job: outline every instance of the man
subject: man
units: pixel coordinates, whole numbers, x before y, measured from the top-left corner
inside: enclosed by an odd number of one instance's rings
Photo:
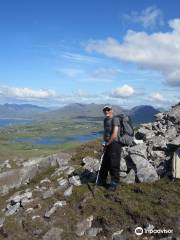
[[[103,112],[105,116],[104,121],[104,139],[105,143],[104,150],[104,156],[102,162],[101,168],[99,174],[99,178],[98,185],[101,185],[106,186],[106,182],[109,171],[111,178],[111,182],[108,188],[109,191],[115,191],[117,187],[119,184],[119,177],[120,161],[121,147],[119,141],[118,143],[118,139],[120,128],[120,123],[118,118],[114,117],[113,116],[113,110],[111,106],[106,106],[103,108]]]

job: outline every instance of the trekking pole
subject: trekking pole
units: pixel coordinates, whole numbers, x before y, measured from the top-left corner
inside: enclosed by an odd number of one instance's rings
[[[95,185],[97,185],[99,178],[100,171],[103,159],[104,155],[104,151],[101,157],[99,166],[98,171],[98,173],[96,179]]]
[[[104,155],[104,151],[101,157],[99,166],[98,170],[98,174],[97,175],[95,185],[93,189],[91,187],[89,184],[88,182],[87,185],[93,196],[94,199],[95,197],[95,192],[99,177],[100,170],[101,168],[102,162]]]

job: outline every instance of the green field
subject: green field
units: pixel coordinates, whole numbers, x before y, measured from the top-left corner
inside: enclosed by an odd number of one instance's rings
[[[81,120],[73,120],[63,119],[65,120],[57,121],[35,122],[31,124],[22,124],[0,128],[0,162],[4,161],[4,160],[8,159],[12,160],[13,159],[20,158],[27,159],[31,157],[38,156],[45,156],[58,151],[69,149],[75,147],[81,143],[75,142],[69,142],[62,144],[34,144],[26,142],[17,142],[16,138],[29,137],[33,139],[49,137],[61,137],[73,135],[87,134],[93,132],[98,132],[102,130],[102,123],[100,122],[86,121],[85,119]]]

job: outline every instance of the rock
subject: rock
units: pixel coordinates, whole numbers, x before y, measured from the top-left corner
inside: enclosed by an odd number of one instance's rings
[[[28,208],[28,210],[27,208],[25,212],[29,214],[29,213],[33,212],[34,209],[32,208]]]
[[[78,237],[84,236],[85,232],[89,229],[90,229],[92,224],[93,218],[92,214],[91,216],[81,222],[76,225],[76,230],[75,232]]]
[[[135,145],[142,144],[143,144],[144,141],[143,140],[139,140],[134,137],[133,142]]]
[[[176,148],[180,147],[180,135],[175,138],[175,139],[168,143],[168,147],[172,148],[173,149],[178,149]]]
[[[131,158],[134,163],[136,163],[137,173],[138,180],[141,182],[154,182],[158,180],[158,175],[155,169],[148,161],[148,160],[143,158],[136,155],[131,155]]]
[[[121,156],[120,160],[121,158],[126,159],[126,158],[128,155],[128,149],[130,148],[126,147],[122,147],[121,152]]]
[[[53,189],[49,189],[51,190],[48,190],[44,192],[43,193],[42,198],[45,199],[49,198],[53,196],[55,192]]]
[[[90,237],[96,237],[98,233],[100,233],[102,230],[102,228],[91,228],[86,231],[86,235]]]
[[[119,176],[123,178],[124,178],[128,175],[127,174],[126,172],[121,172],[120,170]]]
[[[166,138],[170,141],[174,139],[175,137],[176,139],[177,132],[176,128],[173,126],[169,128],[166,133]]]
[[[160,112],[160,113],[155,114],[155,117],[156,121],[160,121],[164,119],[165,115],[165,113],[164,112]]]
[[[0,166],[0,168],[8,168],[8,169],[12,168],[9,162],[9,160],[5,160]]]
[[[4,224],[5,218],[0,217],[0,228],[2,228]]]
[[[42,219],[41,218],[41,216],[40,215],[36,215],[32,217],[32,219],[33,221],[37,219],[38,218]]]
[[[147,147],[145,143],[137,145],[134,146],[129,148],[128,150],[130,155],[133,154],[141,156],[145,158],[147,158]]]
[[[133,151],[131,151],[130,156],[133,163],[135,164],[136,168],[136,173],[139,181],[142,182],[153,182],[157,180],[158,180],[158,176],[156,171],[155,169],[144,156],[137,154],[137,152],[133,153]],[[137,146],[139,146],[138,144]]]
[[[79,176],[71,176],[73,177],[69,178],[69,183],[75,186],[79,186],[82,185],[80,180]]]
[[[68,196],[72,195],[73,188],[72,184],[64,193],[65,198],[66,197],[70,197]]]
[[[61,167],[67,165],[69,161],[72,157],[72,155],[69,155],[71,154],[60,152],[62,153],[54,154],[53,156],[55,159],[59,167]]]
[[[83,163],[84,165],[85,163],[84,168],[91,172],[93,172],[98,171],[100,163],[98,159],[95,159],[91,157],[85,157],[85,159],[84,157],[82,161]]]
[[[120,171],[122,171],[126,172],[127,171],[127,167],[126,162],[124,158],[121,158],[120,161]]]
[[[14,214],[14,213],[18,212],[20,207],[20,203],[19,202],[14,205],[8,205],[6,208],[5,216],[9,216]]]
[[[58,177],[62,175],[62,172],[60,168],[59,168],[55,170],[53,174],[51,174],[51,177]]]
[[[135,183],[135,173],[133,169],[132,168],[125,178],[120,178],[120,182],[127,183],[125,184],[130,184]]]
[[[128,239],[127,236],[126,237],[123,233],[122,234],[123,230],[119,230],[121,231],[118,231],[112,234],[112,240],[124,240]]]
[[[144,123],[140,125],[146,129],[151,130],[152,130],[152,123]]]
[[[75,170],[75,168],[71,166],[68,166],[68,167],[64,172],[65,175],[68,176],[72,174]]]
[[[10,189],[19,187],[23,184],[30,182],[37,174],[41,173],[50,167],[53,166],[59,165],[59,167],[64,166],[67,164],[71,157],[71,155],[69,154],[63,153],[59,153],[57,154],[51,155],[47,157],[42,157],[30,159],[30,160],[23,163],[24,168],[15,169],[4,172],[0,174],[0,186],[4,186],[0,188],[0,194],[6,194],[8,193]]]
[[[22,174],[23,176],[21,169],[15,169],[13,170],[7,171],[0,174],[0,186],[1,186],[0,190],[0,194],[1,194],[5,195],[4,194],[8,193],[9,190],[13,188],[20,187],[20,186],[22,183]]]
[[[13,201],[15,203],[21,202],[19,201],[26,203],[24,202],[29,202],[27,200],[31,199],[32,197],[32,192],[26,191],[28,192],[24,192],[26,193],[20,194],[16,193],[7,200],[8,202],[12,202]]]
[[[157,174],[161,177],[163,177],[167,172],[167,168],[166,170],[165,164],[158,166],[156,169]]]
[[[154,166],[157,166],[155,167],[159,166],[160,163],[166,160],[166,156],[164,151],[156,150],[158,151],[150,151],[149,156],[150,159],[154,162]]]
[[[46,178],[42,180],[41,179],[40,184],[49,183],[47,184],[51,183],[51,180],[47,178]]]
[[[50,210],[45,213],[44,217],[46,218],[50,218],[52,214],[54,214],[58,208],[62,207],[66,205],[66,201],[59,201],[57,202],[56,202]]]
[[[165,137],[158,135],[160,136],[156,136],[152,138],[149,142],[153,147],[153,150],[163,150],[167,148],[167,145],[166,145],[168,141],[167,140]]]
[[[168,119],[174,123],[175,124],[180,123],[180,104],[179,102],[176,106],[172,107],[172,108],[168,113]]]
[[[57,180],[59,185],[61,189],[63,189],[67,188],[69,184],[67,179],[61,178]]]
[[[45,240],[61,240],[61,238],[62,240],[61,235],[63,231],[62,229],[56,227],[52,227],[43,237],[42,239]]]
[[[145,128],[146,127],[142,127],[139,129],[138,130],[135,135],[135,136],[137,139],[138,140],[144,140],[145,141],[152,138],[154,136],[155,136],[154,132],[150,130]]]

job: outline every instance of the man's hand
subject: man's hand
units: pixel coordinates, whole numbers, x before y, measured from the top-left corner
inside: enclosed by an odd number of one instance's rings
[[[104,141],[102,144],[102,152],[105,153],[107,145],[108,144]]]

